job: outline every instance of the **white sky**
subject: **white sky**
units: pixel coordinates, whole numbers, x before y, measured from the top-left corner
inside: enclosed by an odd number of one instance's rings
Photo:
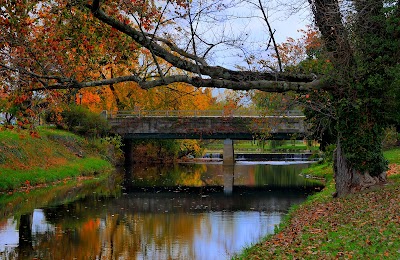
[[[301,6],[296,6],[299,10],[296,12],[290,12],[291,7],[282,4],[278,4],[274,1],[268,1],[271,2],[275,2],[275,6],[273,6],[269,3],[270,7],[266,8],[269,21],[273,30],[275,31],[274,36],[277,43],[285,42],[290,37],[296,39],[302,36],[299,30],[304,28],[312,23],[311,18],[310,10],[307,5]],[[245,32],[248,37],[247,45],[245,46],[246,50],[255,54],[257,58],[264,57],[266,46],[270,38],[267,26],[266,26],[265,22],[256,17],[248,18],[250,16],[261,16],[262,14],[260,10],[253,9],[248,6],[242,6],[231,11],[236,15],[244,17],[242,19],[238,19],[230,24],[234,33]],[[218,65],[230,68],[238,64],[245,65],[243,59],[234,54],[223,55],[224,51],[223,49],[214,62],[217,66]],[[302,5],[300,2],[298,5]]]
[[[288,3],[293,0],[273,0],[268,3],[274,2],[276,6],[271,6],[268,9],[268,19],[272,28],[275,32],[274,36],[278,44],[286,41],[290,37],[296,39],[300,38],[303,35],[298,31],[307,27],[305,26],[312,24],[312,17],[309,6],[307,4],[299,2],[295,3],[296,6],[290,6],[283,4],[277,4],[276,1],[285,1]],[[258,18],[245,18],[236,20],[232,27],[235,29],[234,32],[240,32],[245,31],[248,35],[248,44],[245,49],[250,52],[254,52],[257,58],[267,57],[266,46],[270,38],[266,24]],[[214,55],[210,63],[232,69],[235,69],[235,65],[247,66],[242,57],[239,57],[240,52],[229,51],[222,49]],[[239,7],[234,11],[237,15],[246,16],[250,14],[261,16],[262,15],[261,11],[253,9],[252,11],[248,6],[246,7]],[[213,89],[213,96],[219,96],[223,95],[224,89]],[[292,8],[296,8],[297,12],[291,12]],[[257,2],[257,0],[253,0],[253,2]]]

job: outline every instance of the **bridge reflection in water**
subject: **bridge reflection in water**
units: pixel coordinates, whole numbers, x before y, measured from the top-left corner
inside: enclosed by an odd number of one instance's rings
[[[261,135],[266,139],[304,139],[306,129],[304,121],[305,117],[298,112],[292,112],[288,111],[286,115],[275,115],[263,116],[252,114],[246,114],[224,113],[224,111],[177,111],[122,111],[115,113],[104,113],[112,127],[110,132],[121,135],[124,139],[128,150],[131,149],[129,140],[134,139],[224,139],[224,164],[234,164],[234,157],[233,140],[252,140]]]
[[[224,174],[227,167],[220,163],[204,164],[187,164],[164,166],[137,166],[127,169],[123,193],[116,192],[115,196],[102,196],[100,190],[109,195],[110,188],[120,189],[121,184],[111,179],[98,186],[98,183],[89,183],[84,187],[56,187],[42,192],[38,190],[16,196],[14,200],[2,199],[4,207],[0,207],[0,259],[188,259],[192,260],[213,259],[229,259],[245,246],[258,241],[267,234],[274,233],[274,226],[278,224],[290,206],[301,202],[316,189],[313,182],[299,176],[300,170],[308,166],[304,164],[288,164],[280,165],[238,162],[234,167],[234,175]],[[228,196],[222,191],[224,185],[232,185],[233,193]],[[44,204],[32,205],[40,199],[44,199]],[[60,202],[54,201],[54,196],[60,196]]]
[[[308,162],[281,162],[277,161],[263,162],[258,161],[254,162],[246,161],[238,162],[234,165],[226,165],[219,162],[189,163],[184,163],[166,166],[167,165],[131,165],[127,171],[124,187],[129,191],[150,191],[154,192],[169,191],[179,192],[191,190],[195,192],[210,193],[222,193],[228,195],[245,190],[253,189],[268,190],[297,189],[302,190],[306,187],[307,191],[310,187],[321,188],[321,183],[303,177],[299,175],[301,170],[306,168],[311,164]]]

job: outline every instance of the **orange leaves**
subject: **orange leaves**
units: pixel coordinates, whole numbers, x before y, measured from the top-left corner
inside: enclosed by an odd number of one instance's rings
[[[233,115],[234,110],[237,108],[237,104],[231,101],[232,102],[228,102],[225,106],[224,104],[223,111],[224,116],[228,116]]]
[[[140,99],[135,97],[135,105],[140,107],[145,110],[204,110],[210,108],[214,101],[211,91],[204,89],[199,89],[187,84],[183,83],[175,83],[165,87],[155,88],[148,91],[138,90],[136,93],[141,95]]]
[[[301,38],[296,40],[292,38],[288,38],[286,42],[279,45],[278,48],[280,52],[281,59],[283,64],[287,66],[294,66],[307,58],[312,59],[316,59],[322,47],[322,41],[320,38],[319,32],[310,26],[308,26],[306,30],[299,30],[304,34]]]
[[[400,174],[400,166],[399,164],[395,164],[393,163],[394,164],[389,164],[389,170],[387,172],[387,176],[397,175]]]
[[[40,138],[40,136],[38,132],[36,131],[30,131],[30,136],[33,138]]]

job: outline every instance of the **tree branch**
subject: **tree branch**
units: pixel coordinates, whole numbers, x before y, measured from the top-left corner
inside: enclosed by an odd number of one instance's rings
[[[100,8],[95,10],[96,9],[91,8],[92,14],[99,20],[132,38],[135,42],[148,49],[153,51],[156,56],[163,59],[178,68],[188,72],[197,74],[197,72],[215,79],[223,79],[235,81],[239,81],[244,79],[249,80],[271,80],[286,81],[305,82],[309,82],[314,79],[314,75],[296,74],[292,75],[285,73],[266,73],[246,71],[234,71],[221,67],[209,66],[205,66],[204,63],[197,65],[193,62],[181,58],[175,55],[150,39],[148,35],[144,34],[130,26],[119,21],[109,16],[103,11]],[[180,53],[186,53],[182,49]],[[168,40],[165,40],[164,43]]]
[[[277,56],[278,61],[279,71],[281,72],[283,71],[282,66],[281,58],[280,57],[279,52],[275,38],[274,33],[268,19],[268,17],[265,11],[262,3],[261,0],[258,0],[259,4],[259,6],[258,6],[261,11],[263,15],[263,18],[268,28],[271,39],[273,43],[275,52]]]
[[[82,82],[70,81],[64,80],[59,83],[42,87],[30,89],[29,91],[55,90],[56,89],[79,89],[89,87],[95,87],[102,86],[119,83],[124,82],[137,82],[139,83],[143,81],[137,76],[135,75],[131,75],[129,76],[125,76],[117,77],[109,79],[98,80],[87,82]]]
[[[87,82],[72,82],[64,81],[64,83],[60,83],[43,87],[31,89],[30,91],[52,90],[57,89],[79,89],[89,87],[94,87],[114,84],[124,82],[135,82],[143,89],[149,89],[178,82],[188,83],[196,87],[221,88],[226,88],[234,90],[249,90],[256,89],[268,92],[285,92],[289,91],[302,92],[309,92],[312,90],[321,88],[326,89],[330,88],[327,84],[323,84],[320,80],[315,80],[311,82],[289,82],[275,81],[261,80],[241,82],[232,81],[220,79],[204,79],[197,77],[193,77],[182,75],[164,77],[161,79],[153,79],[149,81],[142,81],[137,75],[133,75],[129,76],[116,77],[111,79],[105,79]]]
[[[33,72],[29,69],[16,67],[12,67],[0,63],[0,69],[5,69],[16,72],[22,77],[32,78],[42,85],[27,89],[27,91],[38,91],[60,89],[80,89],[88,87],[94,87],[110,85],[125,82],[136,82],[141,88],[146,89],[162,86],[177,82],[182,82],[190,84],[196,87],[225,88],[236,90],[247,90],[258,89],[262,91],[275,92],[283,92],[287,91],[306,92],[316,88],[322,88],[326,89],[330,87],[326,84],[322,84],[320,79],[314,75],[310,74],[291,74],[284,72],[266,72],[244,71],[232,70],[217,66],[208,66],[205,60],[180,48],[174,43],[168,40],[135,28],[118,20],[106,14],[101,8],[101,4],[100,0],[93,0],[92,5],[85,5],[99,21],[110,26],[131,38],[139,45],[150,50],[156,63],[156,59],[163,59],[171,65],[181,70],[175,70],[182,75],[169,76],[164,72],[159,71],[159,75],[146,79],[141,77],[137,74],[126,75],[108,79],[95,79],[77,81],[73,76],[68,77],[59,74],[54,71],[48,73],[41,73]],[[194,40],[195,28],[192,28],[192,40]]]

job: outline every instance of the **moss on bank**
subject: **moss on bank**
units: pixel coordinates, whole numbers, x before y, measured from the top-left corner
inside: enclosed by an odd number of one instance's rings
[[[315,175],[319,177],[326,177],[327,185],[323,191],[310,197],[302,204],[292,208],[286,218],[275,230],[275,234],[267,236],[264,240],[244,250],[241,255],[236,256],[235,259],[400,259],[400,219],[398,215],[400,211],[400,169],[396,167],[400,164],[400,147],[384,153],[390,164],[392,170],[387,185],[350,195],[344,198],[333,199],[331,195],[334,190],[334,182],[330,165],[317,164],[313,167],[309,168],[305,174]]]
[[[33,133],[21,130],[6,130],[0,131],[0,191],[4,191],[13,190],[25,186],[32,186],[80,176],[92,176],[112,169],[108,154],[109,145],[103,145],[98,141],[86,139],[68,132],[58,130],[51,128],[39,128],[37,133]]]

